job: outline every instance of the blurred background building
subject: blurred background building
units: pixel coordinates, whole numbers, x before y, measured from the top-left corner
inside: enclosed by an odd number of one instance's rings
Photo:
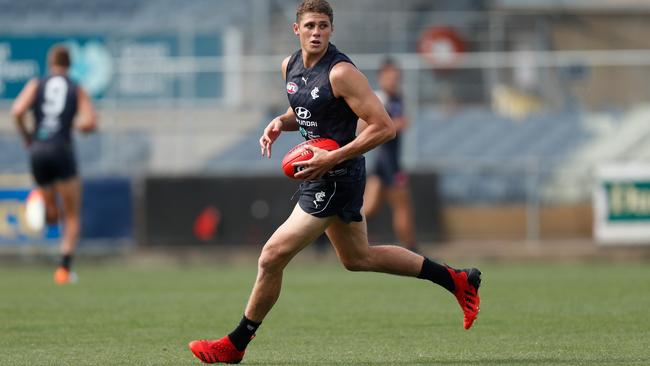
[[[650,1],[636,0],[354,0],[331,0],[334,10],[334,44],[351,57],[375,87],[377,66],[389,55],[404,69],[404,92],[412,127],[404,134],[405,165],[413,177],[419,236],[427,241],[474,239],[540,240],[562,238],[591,238],[601,225],[633,225],[625,233],[647,230],[650,208],[647,162],[650,156]],[[0,1],[0,185],[9,191],[30,189],[27,158],[9,115],[10,104],[27,80],[44,75],[46,50],[54,43],[67,43],[73,54],[72,76],[91,93],[100,111],[100,133],[76,139],[82,174],[87,184],[84,226],[85,239],[126,240],[141,244],[240,243],[261,244],[274,225],[285,218],[295,184],[281,176],[280,159],[301,138],[286,133],[277,141],[271,161],[259,157],[258,138],[266,122],[288,107],[280,67],[281,60],[299,47],[290,27],[295,19],[296,0],[51,0]],[[34,242],[42,237],[23,228],[20,207],[13,195],[0,193],[0,241],[13,245]],[[376,240],[390,240],[390,236],[376,227]],[[650,242],[647,236],[632,234],[633,242]],[[610,211],[611,199],[619,203],[617,212]]]

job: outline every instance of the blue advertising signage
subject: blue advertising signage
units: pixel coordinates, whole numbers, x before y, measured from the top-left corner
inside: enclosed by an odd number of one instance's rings
[[[81,216],[81,231],[80,240],[85,241],[106,241],[105,245],[110,245],[115,241],[133,239],[133,206],[130,180],[126,178],[98,178],[83,181]],[[39,244],[57,244],[62,228],[58,225],[47,225],[45,229],[40,231],[34,230],[28,223],[26,208],[31,187],[4,188],[0,187],[0,246],[9,246]]]
[[[47,72],[46,58],[48,49],[55,44],[65,44],[70,51],[73,63],[70,72],[71,77],[87,90],[95,99],[118,99],[141,100],[160,98],[217,99],[223,96],[223,76],[221,72],[197,70],[179,72],[175,66],[179,57],[211,57],[223,55],[223,41],[220,34],[199,34],[181,43],[179,35],[166,35],[136,36],[73,35],[69,36],[0,36],[0,99],[14,99],[28,80],[35,77],[43,77]]]
[[[40,231],[34,231],[27,223],[25,210],[27,197],[30,191],[28,188],[0,188],[0,245],[15,244],[25,244],[38,242],[41,243],[51,243],[55,244],[60,234],[58,226],[54,225],[47,226],[46,230]]]

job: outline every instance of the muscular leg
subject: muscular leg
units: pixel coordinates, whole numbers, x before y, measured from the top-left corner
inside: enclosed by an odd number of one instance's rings
[[[383,196],[383,189],[381,179],[377,176],[374,175],[367,178],[366,186],[364,194],[364,212],[366,216],[372,216],[376,214],[380,209]]]
[[[480,301],[478,294],[481,272],[476,268],[457,270],[441,265],[402,247],[388,245],[380,246],[368,246],[365,221],[346,224],[337,218],[328,228],[326,232],[330,239],[342,264],[350,271],[369,271],[416,277],[429,280],[441,286],[454,294],[464,314],[463,323],[465,329],[470,329],[478,313]]]
[[[80,228],[80,207],[81,185],[78,176],[64,181],[56,183],[56,189],[61,198],[63,206],[63,237],[60,248],[63,255],[69,255],[73,253],[77,244]]]
[[[258,260],[258,275],[245,311],[246,318],[255,322],[260,323],[271,309],[279,297],[282,283],[283,270],[290,261],[297,253],[316,239],[333,220],[333,218],[319,219],[304,212],[297,204],[290,217],[280,226],[266,243]]]
[[[436,263],[422,256],[401,247],[388,245],[380,246],[369,246],[367,238],[366,221],[347,224],[336,217],[326,231],[342,264],[350,271],[369,271],[414,277],[430,280],[446,289],[455,296],[463,312],[463,327],[468,330],[472,325],[479,311],[480,299],[478,295],[478,290],[481,280],[481,272],[475,268],[459,270]]]
[[[341,262],[350,271],[370,271],[415,277],[420,274],[424,259],[421,255],[416,254],[411,251],[401,247],[392,245],[369,246],[367,237],[366,222],[353,222],[346,224],[337,217],[326,230],[328,236]]]
[[[286,221],[277,229],[264,246],[258,261],[258,274],[243,316],[239,324],[231,333],[215,341],[199,340],[190,343],[189,347],[196,357],[205,362],[239,363],[243,357],[246,348],[263,320],[279,297],[281,289],[284,268],[297,253],[316,239],[332,221],[332,218],[319,219],[304,212],[297,204],[292,213]]]
[[[393,227],[396,235],[399,241],[404,244],[408,249],[416,249],[416,240],[414,232],[414,218],[410,193],[407,187],[399,186],[395,186],[387,189],[387,198],[392,209]]]
[[[406,249],[396,246],[368,246],[365,221],[346,224],[337,217],[330,217],[326,219],[318,219],[304,212],[297,205],[290,217],[278,228],[265,245],[258,263],[258,275],[246,308],[244,316],[239,324],[231,333],[215,341],[199,340],[190,342],[189,347],[193,354],[204,362],[211,363],[217,362],[238,363],[242,360],[246,348],[264,318],[276,302],[280,294],[283,270],[293,257],[325,230],[341,261],[347,269],[354,271],[373,271],[429,279],[438,284],[442,283],[440,271],[446,282],[453,281],[446,267],[432,262]],[[465,321],[465,328],[471,327],[471,322]]]

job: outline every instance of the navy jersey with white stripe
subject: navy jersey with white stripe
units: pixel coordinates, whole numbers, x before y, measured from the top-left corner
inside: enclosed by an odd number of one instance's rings
[[[72,130],[74,117],[77,112],[77,85],[67,77],[62,75],[51,75],[39,81],[35,103],[33,107],[35,122],[34,141],[58,144],[70,144],[72,140]]]

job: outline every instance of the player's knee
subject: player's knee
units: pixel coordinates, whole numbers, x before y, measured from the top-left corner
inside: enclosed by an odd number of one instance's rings
[[[282,269],[288,255],[283,251],[281,249],[274,246],[266,246],[263,250],[258,260],[258,266],[261,272],[271,272],[279,270],[283,270]]]
[[[271,254],[264,251],[263,251],[259,258],[258,259],[258,267],[261,272],[265,272],[271,270],[274,266],[275,261],[275,257]]]

